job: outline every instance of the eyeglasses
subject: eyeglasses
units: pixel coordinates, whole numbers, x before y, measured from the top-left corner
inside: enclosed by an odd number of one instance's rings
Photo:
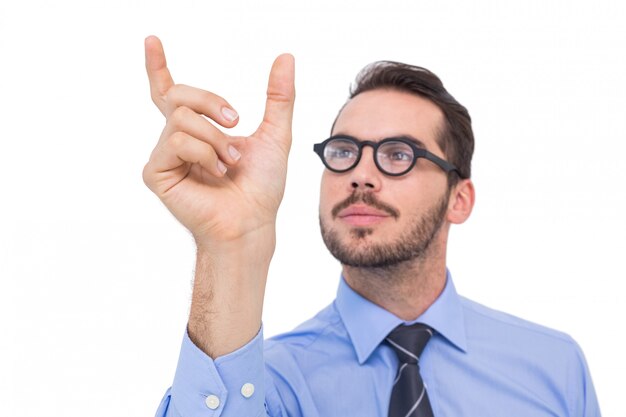
[[[363,146],[371,146],[373,150],[374,161],[378,169],[386,175],[399,176],[406,174],[414,167],[418,158],[424,158],[434,163],[447,173],[454,171],[459,172],[455,166],[424,149],[419,147],[408,139],[400,137],[384,139],[378,142],[368,141],[361,141],[349,136],[340,135],[333,136],[318,144],[314,144],[314,150],[328,169],[334,172],[341,173],[353,169],[361,160]]]

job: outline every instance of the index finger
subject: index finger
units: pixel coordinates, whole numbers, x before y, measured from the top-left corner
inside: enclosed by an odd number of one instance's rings
[[[167,91],[175,84],[168,69],[164,51],[161,41],[155,36],[148,36],[145,40],[145,59],[146,69],[149,80],[152,100],[162,113],[165,114],[165,98]]]

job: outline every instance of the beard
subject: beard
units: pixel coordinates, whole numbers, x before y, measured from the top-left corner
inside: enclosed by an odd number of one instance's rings
[[[341,264],[352,267],[365,268],[391,268],[408,261],[424,258],[441,228],[444,222],[450,195],[449,191],[421,216],[412,218],[405,232],[390,243],[378,244],[365,242],[366,237],[374,233],[373,228],[359,227],[351,229],[351,239],[347,242],[342,242],[341,237],[337,231],[328,227],[320,215],[320,227],[323,240],[329,251]],[[377,200],[372,193],[354,194],[336,206],[332,211],[333,218],[343,208],[360,201],[377,208],[385,210],[395,218],[399,218],[399,212],[391,207]]]

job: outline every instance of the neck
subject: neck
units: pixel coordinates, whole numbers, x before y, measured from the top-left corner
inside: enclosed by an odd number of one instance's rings
[[[415,320],[429,308],[439,296],[445,287],[446,279],[445,249],[437,248],[432,248],[427,257],[412,260],[384,268],[364,268],[343,266],[343,275],[347,283],[352,289],[365,298],[406,321]]]

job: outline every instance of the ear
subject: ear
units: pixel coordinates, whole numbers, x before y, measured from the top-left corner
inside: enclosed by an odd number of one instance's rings
[[[475,190],[472,181],[469,179],[462,179],[452,189],[448,206],[447,219],[450,223],[456,224],[460,224],[466,221],[469,217],[472,211],[475,201]]]

